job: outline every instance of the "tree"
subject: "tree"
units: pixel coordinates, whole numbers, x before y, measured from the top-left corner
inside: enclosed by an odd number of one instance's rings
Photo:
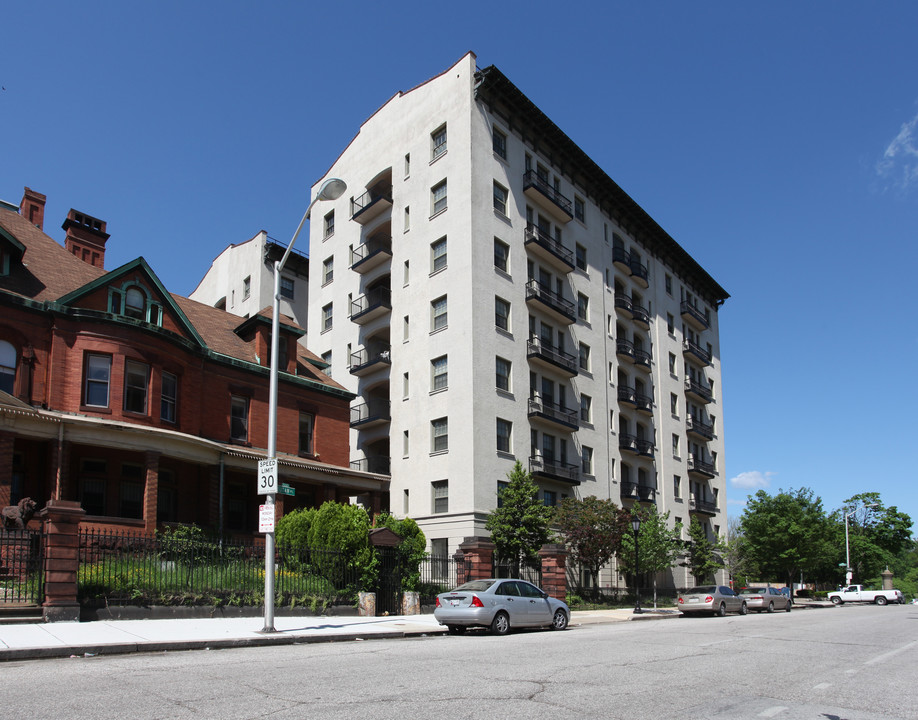
[[[396,549],[396,571],[399,575],[402,590],[409,591],[416,590],[420,582],[420,562],[426,558],[426,537],[415,521],[411,518],[399,519],[388,513],[382,513],[376,519],[373,525],[377,528],[387,527],[403,539]]]
[[[367,590],[375,586],[378,562],[374,551],[369,542],[370,519],[365,509],[357,505],[346,505],[328,500],[316,511],[308,530],[308,544],[313,554],[312,561],[328,579],[340,587],[348,569],[359,574],[358,589]],[[337,551],[337,557],[330,556],[326,551]]]
[[[550,540],[550,524],[553,511],[538,500],[538,487],[518,460],[508,475],[508,485],[499,493],[499,505],[486,520],[486,527],[495,545],[498,560],[509,561],[513,577],[518,577],[522,561],[537,559],[539,549]]]
[[[660,514],[654,504],[647,508],[635,507],[627,515],[627,530],[621,542],[621,550],[618,554],[619,568],[624,572],[635,572],[634,536],[631,527],[631,519],[635,514],[642,520],[638,536],[639,570],[653,575],[653,604],[657,606],[657,574],[672,568],[684,551],[684,545],[681,539],[682,523],[677,523],[672,529],[668,525],[670,513]]]
[[[878,492],[865,492],[845,500],[842,508],[831,516],[837,524],[837,531],[840,537],[839,547],[843,549],[844,537],[845,515],[850,514],[848,521],[848,545],[853,574],[860,582],[876,576],[887,566],[895,564],[897,557],[910,546],[912,521],[908,515],[899,511],[895,505],[886,509]],[[846,559],[840,556],[839,565]]]
[[[741,526],[745,541],[746,554],[761,576],[759,580],[781,579],[790,585],[801,572],[818,574],[824,573],[835,557],[832,526],[822,507],[822,501],[808,487],[797,490],[780,491],[773,497],[761,489],[749,500],[741,518]]]
[[[706,530],[696,516],[692,516],[689,528],[689,540],[687,544],[687,552],[684,564],[688,567],[697,584],[703,583],[718,570],[725,566],[722,557],[723,545],[719,538],[712,541],[708,538]]]
[[[728,523],[727,537],[723,544],[722,558],[730,579],[735,581],[741,587],[749,584],[749,576],[756,573],[748,556],[745,537],[743,533],[740,518],[736,516],[730,516]]]
[[[589,571],[594,587],[598,593],[600,569],[611,561],[614,555],[619,554],[624,533],[629,529],[629,514],[619,507],[611,500],[601,500],[592,495],[583,499],[565,498],[555,513],[555,523],[573,559]]]

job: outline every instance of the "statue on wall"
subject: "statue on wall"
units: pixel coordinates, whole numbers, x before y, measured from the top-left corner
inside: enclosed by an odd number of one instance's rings
[[[2,528],[5,530],[23,530],[36,513],[38,508],[36,502],[30,498],[24,498],[16,505],[7,506],[0,510],[0,516],[2,516]]]

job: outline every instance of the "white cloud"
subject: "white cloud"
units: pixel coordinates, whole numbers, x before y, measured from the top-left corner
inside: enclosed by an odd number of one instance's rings
[[[918,181],[918,124],[918,113],[912,119],[902,125],[898,134],[888,145],[882,157],[876,164],[876,173],[879,178],[904,191],[909,189],[912,183]]]
[[[741,473],[729,480],[733,487],[749,491],[767,488],[771,485],[771,477],[775,474],[771,472],[751,471]]]

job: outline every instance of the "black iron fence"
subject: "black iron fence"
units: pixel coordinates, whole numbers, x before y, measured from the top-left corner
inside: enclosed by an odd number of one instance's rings
[[[541,587],[542,583],[542,570],[541,561],[524,561],[518,565],[506,562],[498,561],[495,557],[493,568],[493,576],[496,578],[512,578],[525,580]]]
[[[44,570],[42,540],[43,536],[42,531],[26,530],[0,530],[0,605],[40,605],[44,600]]]

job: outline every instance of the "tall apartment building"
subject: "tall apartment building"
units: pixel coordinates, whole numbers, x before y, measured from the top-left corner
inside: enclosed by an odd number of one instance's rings
[[[391,472],[391,512],[417,519],[437,555],[451,552],[465,537],[486,535],[485,519],[498,503],[498,490],[517,459],[533,473],[545,503],[553,506],[567,496],[611,498],[619,504],[652,503],[686,525],[696,513],[712,535],[726,530],[718,308],[729,295],[673,239],[494,66],[479,70],[471,52],[448,70],[412,90],[396,94],[364,123],[325,176],[345,179],[351,193],[314,211],[310,229],[310,348],[328,362],[331,376],[358,396],[351,406],[351,464],[364,470]],[[670,581],[685,585],[683,568]]]

